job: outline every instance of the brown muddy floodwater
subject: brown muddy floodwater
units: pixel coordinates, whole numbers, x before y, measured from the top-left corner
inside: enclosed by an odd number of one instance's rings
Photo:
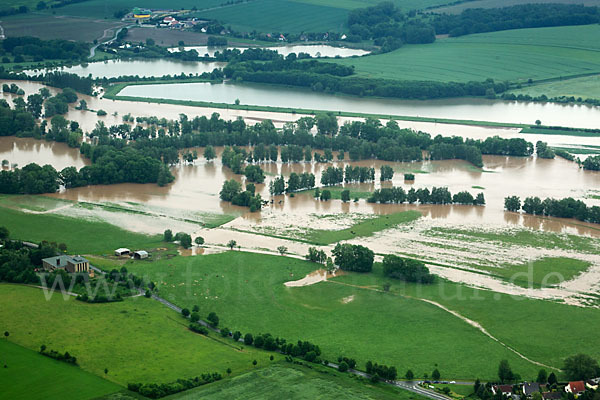
[[[312,198],[312,193],[298,194],[294,197],[279,196],[260,213],[248,213],[246,209],[220,201],[218,194],[225,179],[244,180],[221,165],[219,160],[208,163],[202,158],[193,165],[177,165],[171,169],[177,180],[170,185],[162,188],[156,185],[126,184],[86,187],[68,190],[52,195],[61,198],[91,202],[138,203],[163,210],[165,214],[200,213],[233,213],[260,225],[262,215],[284,212],[302,216],[308,213],[327,214],[355,212],[362,213],[390,213],[410,209],[417,209],[430,219],[440,219],[476,227],[491,225],[516,225],[551,231],[597,235],[599,231],[576,221],[541,218],[503,212],[503,200],[507,195],[550,197],[560,198],[569,196],[586,201],[587,205],[600,205],[600,200],[587,197],[600,191],[600,173],[579,169],[576,164],[559,158],[552,160],[513,157],[483,156],[484,168],[480,170],[461,160],[429,161],[410,163],[392,163],[376,161],[367,161],[350,164],[374,167],[378,171],[382,164],[393,165],[396,173],[392,184],[407,189],[411,186],[419,187],[446,186],[453,193],[466,190],[474,194],[483,191],[487,202],[487,207],[453,206],[376,205],[362,200],[345,204],[339,201],[321,202]],[[240,111],[106,100],[82,95],[91,109],[104,109],[110,114],[100,119],[95,113],[71,109],[65,117],[79,122],[85,130],[91,130],[99,119],[109,125],[123,122],[120,116],[129,113],[135,116],[154,116],[176,119],[181,112],[191,117],[219,112],[224,118],[246,117],[250,123],[267,118],[275,120],[280,127],[283,121],[297,120],[297,115],[276,113]],[[76,151],[63,144],[10,137],[0,139],[0,158],[22,166],[29,162],[48,163],[59,169],[72,165],[80,167],[87,163]],[[446,136],[457,135],[482,139],[489,136],[515,137],[519,135],[516,130],[400,121],[398,124]],[[329,164],[279,164],[262,165],[267,175],[266,183],[256,187],[263,197],[268,200],[268,182],[279,173],[288,176],[291,172],[314,172],[319,183],[321,171]],[[566,140],[573,144],[597,143],[598,138],[547,135],[542,137],[547,141]],[[345,185],[352,191],[371,191],[381,186],[377,180],[373,183]],[[44,86],[39,83],[19,81],[15,83],[29,94]],[[415,172],[416,180],[413,184],[404,183],[403,172]],[[336,166],[344,167],[348,162],[334,162]],[[9,102],[15,95],[2,94]],[[135,219],[134,215],[124,215],[124,225],[128,218]],[[530,135],[523,135],[528,140],[534,140]]]
[[[73,166],[80,168],[89,164],[88,160],[83,159],[80,154],[78,149],[70,148],[65,143],[49,142],[42,140],[37,140],[32,138],[0,137],[0,160],[8,160],[10,166],[16,164],[20,168],[30,163],[36,163],[40,165],[51,164],[55,169],[60,170],[69,166]]]

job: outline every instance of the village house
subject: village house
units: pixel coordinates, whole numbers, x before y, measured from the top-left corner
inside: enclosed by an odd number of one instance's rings
[[[89,273],[89,261],[83,257],[79,256],[74,256],[62,255],[60,256],[50,257],[42,260],[42,264],[44,269],[48,271],[54,271],[58,269],[63,269],[70,273],[74,273],[85,272]]]
[[[534,382],[528,383],[530,382],[524,382],[523,387],[523,394],[528,397],[532,396],[534,392],[539,392],[540,390],[540,386],[538,383]]]
[[[584,382],[582,381],[570,381],[565,388],[565,392],[570,393],[577,395],[586,391],[586,386]]]
[[[492,393],[495,395],[499,393],[506,397],[511,397],[513,393],[513,386],[511,385],[493,385],[492,388]]]
[[[542,393],[543,400],[561,400],[563,396],[563,393],[561,392],[546,392]]]

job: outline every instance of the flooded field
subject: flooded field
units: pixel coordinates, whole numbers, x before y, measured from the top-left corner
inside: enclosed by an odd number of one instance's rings
[[[264,49],[274,50],[285,57],[286,56],[291,53],[304,53],[308,54],[312,57],[339,57],[344,58],[348,57],[365,55],[371,53],[368,51],[360,49],[355,49],[325,45],[286,45],[282,46],[265,47]],[[232,49],[236,48],[243,52],[247,48],[239,47],[219,47],[197,46],[187,46],[183,47],[187,51],[192,50],[196,50],[200,56],[208,55],[212,58],[217,51],[221,52],[225,49]],[[174,52],[180,51],[180,47],[174,47],[169,49],[169,51]]]
[[[192,62],[174,61],[163,59],[157,59],[155,60],[111,60],[67,67],[63,67],[46,70],[29,70],[24,72],[29,75],[35,75],[46,71],[50,72],[57,71],[75,74],[81,76],[91,76],[94,78],[110,78],[122,76],[159,77],[166,75],[194,74],[201,74],[205,72],[211,72],[216,68],[223,68],[227,63],[215,62]]]
[[[159,85],[138,85],[125,87],[118,95],[159,99],[199,101],[233,104],[236,99],[243,105],[273,106],[311,110],[339,111],[385,115],[410,116],[513,123],[534,124],[537,119],[546,125],[563,126],[573,126],[581,128],[597,128],[600,122],[600,108],[581,105],[566,105],[551,103],[532,103],[479,99],[459,99],[427,100],[421,101],[340,96],[296,88],[260,85],[226,83],[222,84],[198,83],[178,83]]]
[[[69,166],[73,166],[80,168],[89,164],[89,161],[84,159],[80,156],[79,149],[69,148],[66,144],[62,143],[50,142],[28,138],[5,137],[0,139],[0,160],[7,160],[11,167],[15,164],[20,168],[30,163],[36,163],[40,165],[50,164],[57,169],[62,169]]]

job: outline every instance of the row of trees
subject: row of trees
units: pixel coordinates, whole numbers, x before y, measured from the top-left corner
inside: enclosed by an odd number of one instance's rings
[[[287,185],[283,176],[280,176],[271,181],[269,185],[269,191],[271,195],[280,195],[284,193],[291,193],[302,190],[311,189],[315,186],[315,178],[314,174],[310,173],[303,173],[299,174],[292,172],[288,178]]]
[[[452,195],[447,187],[432,187],[431,191],[427,188],[421,188],[416,190],[412,188],[407,192],[401,187],[395,187],[391,188],[376,189],[366,201],[370,203],[394,203],[401,204],[406,202],[412,204],[417,202],[421,204],[449,204],[480,205],[485,205],[485,199],[483,193],[478,193],[475,197],[467,191],[462,191]]]
[[[521,210],[527,214],[540,215],[563,218],[574,218],[581,221],[596,223],[600,223],[600,206],[594,206],[588,207],[583,201],[574,199],[570,197],[561,199],[546,198],[542,200],[538,197],[526,197],[522,204],[519,196],[509,196],[504,199],[504,205],[506,210],[514,212],[518,212]]]
[[[452,36],[459,36],[477,33],[516,29],[558,26],[594,24],[600,22],[600,13],[597,7],[587,7],[582,5],[568,4],[525,4],[499,8],[469,8],[458,14],[442,14],[436,15],[432,22],[437,34],[448,34]]]
[[[213,373],[206,373],[194,378],[178,379],[174,382],[157,384],[153,383],[146,384],[138,383],[129,383],[127,386],[128,390],[138,393],[143,396],[154,399],[160,398],[214,382],[218,381],[222,379],[222,375],[215,372]]]

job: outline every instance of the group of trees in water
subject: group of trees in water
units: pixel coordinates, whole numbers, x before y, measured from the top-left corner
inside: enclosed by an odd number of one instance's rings
[[[401,187],[393,187],[391,188],[383,188],[375,190],[367,200],[367,202],[385,204],[390,203],[401,204],[406,202],[410,204],[418,203],[423,204],[452,204],[475,205],[485,205],[485,199],[483,193],[478,193],[475,197],[467,191],[462,191],[452,195],[447,187],[434,187],[430,190],[427,188],[420,188],[416,190],[413,187],[406,191]]]
[[[581,221],[596,223],[600,223],[600,206],[594,206],[588,207],[583,201],[574,199],[570,197],[561,199],[546,198],[542,200],[538,197],[528,197],[522,202],[519,196],[509,196],[504,199],[505,210],[516,212],[523,210],[525,214],[540,215],[563,218],[574,218]]]

